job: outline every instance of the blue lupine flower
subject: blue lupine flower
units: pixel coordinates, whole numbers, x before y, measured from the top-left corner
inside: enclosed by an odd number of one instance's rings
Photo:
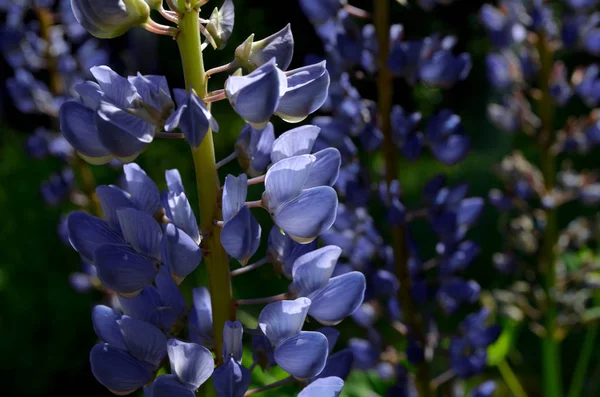
[[[473,389],[469,395],[469,397],[490,397],[495,393],[497,386],[496,388],[496,383],[492,380],[484,382]]]
[[[242,174],[237,178],[231,175],[227,175],[223,189],[223,218],[224,224],[221,236],[221,243],[228,254],[236,259],[245,265],[260,245],[261,227],[245,204],[247,193],[247,178],[245,174]]]
[[[455,277],[444,280],[439,288],[437,295],[438,302],[446,313],[450,314],[456,311],[461,304],[466,303],[475,303],[479,298],[481,288],[478,283],[472,280],[465,280]]]
[[[309,297],[312,302],[308,313],[323,325],[335,325],[354,312],[363,302],[366,285],[365,276],[359,272],[351,272],[331,278],[338,258],[341,254],[341,248],[334,246],[327,246],[303,255],[296,259],[292,270],[293,282],[291,290],[301,296]]]
[[[213,348],[214,340],[212,325],[212,309],[210,293],[206,287],[199,287],[192,290],[193,295],[192,300],[193,305],[189,315],[188,329],[189,333],[189,339],[194,342],[205,346],[208,348]]]
[[[564,106],[568,102],[571,97],[573,93],[571,86],[567,80],[567,70],[565,66],[562,62],[556,62],[553,67],[553,69],[550,81],[550,87],[549,87],[551,95],[559,106]]]
[[[289,66],[292,59],[294,47],[294,39],[291,30],[290,23],[281,30],[259,41],[253,42],[254,35],[252,35],[236,49],[235,54],[237,60],[246,68],[251,71],[268,63],[274,58],[275,65],[282,70],[286,70]]]
[[[316,249],[317,245],[316,241],[306,244],[299,244],[284,233],[275,225],[271,230],[268,240],[268,254],[269,260],[277,269],[277,271],[283,272],[285,276],[291,279],[293,266],[296,259],[301,256]]]
[[[124,316],[105,306],[96,306],[92,312],[92,316],[95,332],[104,343],[95,345],[90,352],[90,361],[93,373],[97,380],[112,392],[119,395],[129,394],[149,382],[153,376],[153,371],[157,369],[166,353],[167,347],[166,338],[159,329],[147,323]]]
[[[218,133],[218,124],[211,114],[206,105],[196,94],[193,89],[186,95],[183,90],[175,90],[175,96],[182,101],[178,103],[178,108],[169,118],[165,124],[165,130],[170,131],[179,128],[192,148],[197,148],[202,142],[209,129]]]
[[[155,113],[161,115],[163,111],[169,111],[172,107],[168,99],[168,89],[164,80],[156,76],[137,77],[130,81],[120,76],[105,66],[91,68],[91,72],[99,83],[87,82],[78,84],[75,88],[80,97],[80,102],[68,101],[61,106],[60,115],[61,130],[65,137],[85,160],[93,164],[103,164],[109,162],[114,156],[125,162],[132,161],[153,139],[154,133],[161,121]],[[164,105],[166,109],[155,109],[156,104]]]
[[[265,190],[263,197],[264,206],[268,209],[276,224],[293,239],[301,243],[307,243],[312,241],[320,234],[328,229],[334,223],[337,206],[337,193],[329,186],[321,186],[305,188],[306,183],[310,182],[311,168],[318,159],[312,155],[300,155],[281,160],[273,165],[267,172],[265,179]]]
[[[275,139],[273,124],[269,123],[262,129],[255,129],[250,124],[246,124],[239,135],[235,145],[235,149],[238,161],[243,170],[251,176],[257,176],[263,173],[271,161],[271,153]]]
[[[391,118],[393,138],[395,144],[402,152],[405,157],[410,160],[415,160],[420,156],[424,143],[424,137],[422,133],[416,130],[421,120],[421,113],[417,112],[410,114],[405,113],[404,109],[398,105],[397,105],[392,108]]]
[[[487,351],[487,347],[497,339],[500,333],[500,328],[497,326],[486,327],[485,322],[489,314],[486,309],[481,309],[479,312],[471,314],[465,318],[461,324],[461,328],[464,335],[461,337],[456,337],[451,340],[449,351],[450,353],[450,363],[452,368],[457,375],[461,377],[469,377],[479,373],[486,367]]]
[[[342,390],[344,385],[344,381],[338,377],[332,376],[333,377],[320,378],[310,384],[301,391],[298,395],[298,397],[338,397]]]
[[[341,8],[341,0],[301,0],[300,3],[302,10],[310,21],[315,24],[321,24],[334,17]]]
[[[438,86],[447,88],[452,86],[458,81],[464,80],[468,75],[472,66],[470,55],[465,53],[455,56],[448,50],[442,50],[434,53],[431,57],[426,59],[421,65],[419,74],[422,81],[430,85]]]
[[[311,303],[309,298],[299,298],[293,301],[285,300],[268,304],[261,312],[258,319],[259,327],[269,340],[273,349],[275,362],[283,369],[295,377],[303,379],[314,377],[320,373],[325,367],[328,354],[328,345],[327,338],[321,332],[301,331],[304,322]]]
[[[314,112],[322,106],[327,97],[330,79],[329,74],[325,66],[325,61],[296,69],[286,72],[287,84],[287,88],[284,94],[280,99],[276,114],[287,122],[294,123],[302,121],[310,114]]]
[[[100,1],[82,0],[71,0],[71,6],[76,19],[89,33],[99,38],[113,38],[121,35],[131,28],[146,23],[149,18],[150,10],[147,3],[143,0],[104,0]]]
[[[57,113],[58,109],[57,101],[52,96],[48,87],[45,83],[38,80],[28,71],[24,69],[17,69],[13,77],[7,79],[6,84],[7,89],[17,109],[22,113],[44,113],[53,115]]]
[[[162,266],[154,280],[154,285],[145,286],[140,293],[133,297],[118,296],[120,306],[125,314],[135,319],[147,322],[168,332],[180,321],[184,318],[187,313],[187,306],[183,297],[166,266]]]
[[[167,343],[167,348],[172,374],[158,376],[149,388],[149,393],[152,397],[183,396],[194,397],[194,392],[211,376],[214,370],[214,360],[210,351],[204,347],[194,343],[189,343],[174,339],[170,339]]]
[[[161,200],[166,213],[166,217],[171,220],[176,227],[182,230],[198,244],[202,241],[195,216],[183,187],[181,177],[178,170],[174,169],[165,172],[168,187],[168,191],[162,194]]]
[[[449,165],[455,164],[463,160],[466,156],[470,147],[470,139],[464,133],[460,117],[447,109],[443,109],[436,115],[430,117],[425,128],[425,135],[428,143],[435,157],[444,164]]]
[[[580,70],[576,72],[577,80],[575,88],[576,92],[587,106],[594,107],[600,102],[600,67],[596,64],[588,66],[585,70]]]
[[[223,353],[224,363],[215,369],[213,376],[213,380],[217,394],[221,397],[242,397],[250,385],[251,381],[251,376],[250,371],[241,365],[242,355],[242,343],[243,329],[242,324],[238,321],[233,322],[227,321],[224,326],[223,335],[224,343],[224,349]]]
[[[275,65],[275,57],[270,60],[246,76],[230,76],[225,83],[225,90],[227,97],[235,111],[255,128],[262,129],[268,122],[270,118],[275,112],[279,104],[280,97],[284,95],[287,89],[287,80],[284,73]]]

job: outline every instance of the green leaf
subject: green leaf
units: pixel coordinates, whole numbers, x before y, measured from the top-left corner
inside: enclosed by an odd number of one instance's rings
[[[507,319],[503,325],[502,333],[494,344],[490,345],[487,350],[487,362],[488,366],[496,366],[503,362],[516,342],[517,336],[522,324],[511,319]]]

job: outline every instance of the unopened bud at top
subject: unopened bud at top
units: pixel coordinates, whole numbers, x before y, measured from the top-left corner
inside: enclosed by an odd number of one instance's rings
[[[78,22],[91,34],[99,38],[113,38],[121,35],[131,28],[145,23],[149,18],[150,10],[148,3],[154,3],[157,0],[148,0],[148,2],[141,0],[71,0],[71,5],[75,16]]]
[[[289,66],[292,59],[294,48],[294,41],[290,26],[289,24],[280,31],[262,40],[254,42],[254,36],[252,35],[236,49],[235,54],[240,64],[251,71],[264,64],[274,57],[277,67],[282,70],[286,70]]]

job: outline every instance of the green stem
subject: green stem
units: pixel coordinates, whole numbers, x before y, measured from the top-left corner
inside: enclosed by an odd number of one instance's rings
[[[198,148],[192,149],[198,194],[200,222],[203,238],[201,245],[205,253],[204,258],[208,273],[212,304],[214,341],[217,364],[222,363],[223,333],[224,324],[228,320],[235,320],[236,316],[229,270],[229,259],[220,242],[221,229],[214,226],[214,221],[221,219],[221,190],[216,165],[212,132],[210,130]],[[191,8],[181,15],[179,27],[180,32],[177,38],[182,60],[187,90],[194,89],[202,99],[207,92],[206,76],[203,61],[199,25],[199,10]]]
[[[506,360],[502,360],[497,366],[506,384],[510,390],[512,394],[516,397],[527,397],[527,394],[521,384],[518,378],[515,374]]]
[[[583,395],[582,391],[586,378],[587,371],[594,348],[595,342],[597,338],[599,327],[595,322],[593,325],[590,325],[586,333],[581,349],[568,393],[568,397],[578,397]]]
[[[560,360],[560,347],[555,337],[557,306],[554,294],[556,275],[555,267],[556,263],[556,245],[559,237],[557,221],[557,211],[555,207],[546,211],[546,225],[542,239],[541,256],[541,273],[544,278],[544,288],[547,298],[548,305],[545,311],[545,322],[546,333],[542,341],[542,360],[544,389],[546,397],[560,397],[563,393]],[[549,87],[553,64],[552,52],[543,33],[539,33],[537,44],[540,60],[540,86],[541,96],[539,102],[539,113],[541,122],[540,141],[541,148],[540,161],[540,168],[542,172],[546,191],[551,192],[556,186],[556,159],[552,149],[555,139],[553,131],[553,122],[554,106]]]
[[[380,68],[377,81],[378,91],[378,104],[381,129],[384,135],[383,154],[385,162],[385,178],[388,185],[397,177],[397,156],[395,146],[392,140],[392,132],[390,115],[393,101],[393,75],[386,65],[389,52],[390,6],[390,0],[375,0],[374,21],[376,28],[379,52],[379,64]],[[396,274],[400,283],[398,298],[409,332],[424,349],[426,345],[425,334],[422,319],[415,306],[411,296],[412,282],[409,272],[408,261],[408,250],[406,242],[406,230],[404,226],[393,226],[391,232]],[[432,390],[430,386],[430,373],[428,361],[424,360],[417,366],[416,375],[416,387],[420,397],[428,397],[432,395]]]

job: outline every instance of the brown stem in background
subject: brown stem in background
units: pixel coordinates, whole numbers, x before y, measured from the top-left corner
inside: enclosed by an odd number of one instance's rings
[[[393,75],[386,65],[389,53],[390,5],[390,0],[375,0],[375,6],[374,19],[377,36],[379,52],[379,64],[380,68],[377,81],[378,89],[378,101],[380,124],[384,137],[384,141],[382,150],[385,162],[385,179],[388,185],[397,177],[397,150],[392,139],[391,119],[390,118],[393,100]],[[405,226],[392,226],[391,231],[396,275],[400,283],[400,287],[398,291],[398,299],[409,330],[409,334],[424,350],[426,346],[426,341],[422,318],[416,308],[411,295],[412,283],[409,272],[408,261],[409,255],[408,251]],[[433,394],[430,385],[430,372],[428,362],[424,360],[417,365],[416,378],[416,387],[420,397],[429,397]]]

